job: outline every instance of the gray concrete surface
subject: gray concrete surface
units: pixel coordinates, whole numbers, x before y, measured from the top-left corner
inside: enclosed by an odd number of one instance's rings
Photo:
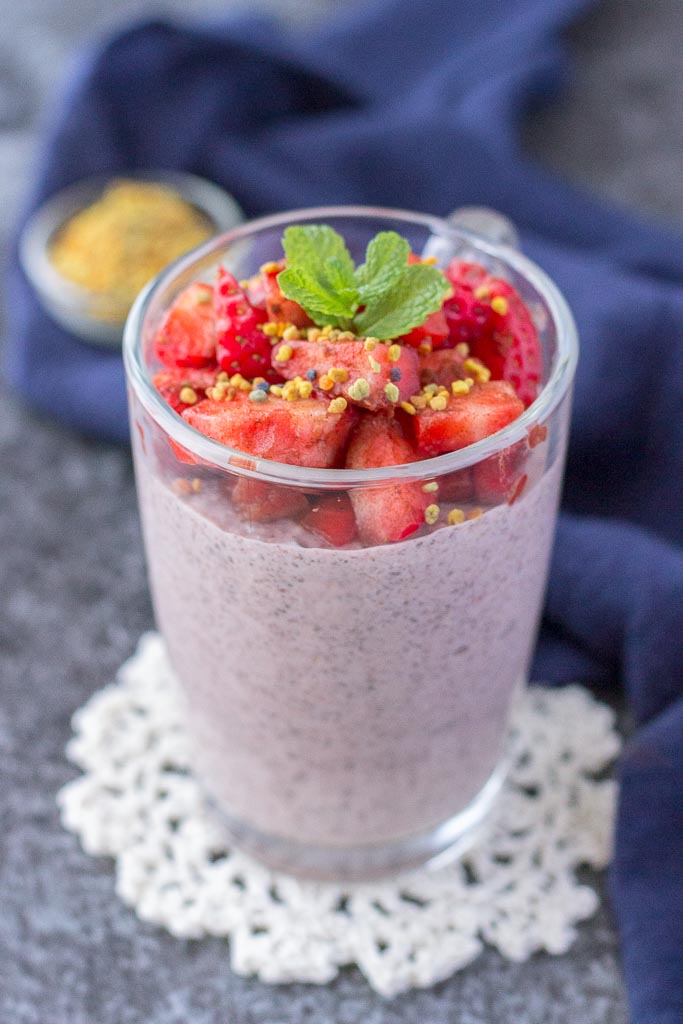
[[[89,443],[22,409],[12,397],[0,393],[0,1024],[385,1024],[625,1024],[627,1015],[614,928],[608,907],[581,928],[575,948],[565,957],[538,956],[525,965],[511,965],[490,951],[466,971],[430,991],[410,994],[388,1003],[373,994],[356,971],[346,970],[336,983],[324,989],[296,986],[274,988],[232,976],[222,941],[180,942],[140,923],[115,897],[111,862],[85,857],[74,838],[59,828],[54,792],[75,773],[63,757],[71,713],[96,689],[107,683],[151,621],[130,461],[124,450]],[[683,4],[678,0],[610,0],[571,34],[578,74],[566,98],[550,111],[535,116],[525,130],[529,149],[555,169],[641,211],[683,222],[683,124],[679,116],[683,77]],[[150,9],[145,2],[0,0],[0,252],[30,168],[43,107],[74,44],[125,13]],[[278,7],[291,17],[321,8],[319,3],[280,0]],[[185,12],[215,9],[218,3],[174,1]]]

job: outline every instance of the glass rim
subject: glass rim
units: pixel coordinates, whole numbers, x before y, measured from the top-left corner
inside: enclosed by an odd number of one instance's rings
[[[172,262],[143,289],[133,304],[125,324],[123,339],[123,356],[128,381],[146,411],[172,440],[197,458],[198,464],[274,483],[323,490],[337,490],[401,481],[426,480],[469,467],[522,440],[534,424],[550,416],[570,388],[578,358],[578,337],[575,323],[568,305],[559,289],[542,269],[516,249],[493,242],[432,215],[384,207],[342,205],[301,208],[254,219],[208,240]],[[156,294],[177,276],[216,252],[259,231],[284,226],[299,221],[322,220],[341,217],[371,220],[392,219],[424,227],[441,237],[467,241],[474,248],[501,261],[521,274],[538,292],[545,302],[556,330],[558,352],[550,377],[533,403],[513,422],[494,434],[464,448],[407,464],[367,469],[326,469],[287,464],[244,453],[206,436],[192,427],[166,403],[153,384],[143,358],[141,341],[145,318]]]

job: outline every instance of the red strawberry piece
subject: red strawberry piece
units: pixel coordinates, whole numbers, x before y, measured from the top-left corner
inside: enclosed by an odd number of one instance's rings
[[[347,493],[341,493],[328,496],[317,498],[307,514],[301,522],[305,528],[316,534],[335,547],[341,547],[352,542],[357,536],[356,522],[353,507]]]
[[[542,353],[537,331],[529,310],[517,292],[507,281],[488,276],[478,288],[487,289],[491,306],[491,333],[480,337],[470,345],[471,355],[481,360],[491,371],[493,378],[509,381],[527,407],[537,396],[542,379]]]
[[[253,307],[248,300],[246,294],[232,274],[220,267],[214,287],[213,295],[216,335],[216,356],[221,369],[231,374],[238,372],[250,379],[259,375],[272,382],[281,379],[271,370],[271,342],[259,327],[268,320],[265,310]]]
[[[432,349],[438,349],[448,342],[451,331],[443,308],[431,314],[423,324],[415,328],[408,334],[399,339],[401,343],[410,345],[417,348],[426,343],[431,344]]]
[[[419,369],[420,381],[422,385],[434,383],[448,387],[455,380],[464,379],[467,375],[462,368],[465,357],[457,348],[445,348],[425,354],[419,354]]]
[[[196,282],[181,292],[166,315],[155,339],[154,347],[158,359],[168,367],[200,368],[214,364],[216,346],[211,285]]]
[[[246,477],[239,477],[232,491],[232,502],[242,518],[256,522],[266,522],[284,518],[298,518],[307,512],[309,506],[303,493],[292,488]]]
[[[510,501],[517,490],[523,476],[528,447],[527,440],[522,440],[473,466],[474,486],[478,500],[487,504],[499,504],[505,501]]]
[[[475,493],[474,476],[472,466],[437,477],[439,483],[438,496],[439,501],[446,502],[458,505],[473,499]]]
[[[251,455],[295,465],[324,468],[335,467],[341,460],[349,433],[355,421],[355,413],[350,409],[338,414],[328,414],[328,402],[314,397],[291,401],[269,395],[266,401],[257,403],[250,400],[245,392],[239,392],[232,400],[207,399],[184,410],[183,416],[188,423],[204,434],[224,444]]]
[[[420,411],[410,419],[416,436],[418,450],[422,456],[429,457],[460,449],[481,440],[508,425],[522,413],[524,407],[511,385],[502,381],[492,381],[481,384],[475,384],[466,395],[450,396],[446,410],[434,410],[428,407]]]
[[[474,289],[477,285],[470,282],[477,281],[476,271],[486,273],[484,269],[475,264],[467,264],[460,261],[453,261],[445,271],[446,276],[450,282],[453,289],[453,295],[445,301],[443,309],[449,330],[449,340],[451,347],[463,341],[471,345],[475,340],[489,332],[492,312],[490,306],[475,295]]]
[[[189,388],[196,394],[196,400],[202,400],[205,396],[205,391],[214,384],[216,373],[214,369],[185,369],[174,367],[175,368],[160,371],[156,373],[153,379],[154,385],[164,399],[175,411],[180,413],[194,402],[183,401],[180,396],[184,389]]]
[[[298,376],[307,378],[332,397],[342,396],[352,403],[373,411],[394,407],[419,390],[418,353],[409,346],[398,346],[390,353],[390,345],[378,343],[372,351],[366,351],[363,341],[346,342],[292,341],[273,348],[272,356],[273,364],[288,380]],[[346,371],[347,379],[333,383],[331,379],[325,380],[334,369]],[[385,390],[388,384],[394,384],[397,390],[393,400]],[[285,361],[281,357],[283,348],[292,352]],[[359,381],[365,382],[362,388],[353,387]],[[396,360],[389,359],[390,354],[399,356]],[[326,388],[325,383],[333,385]]]
[[[423,491],[420,483],[401,483],[353,490],[350,494],[360,538],[366,545],[376,545],[402,540],[417,530],[424,522],[425,509],[430,502],[430,496]],[[347,468],[355,469],[402,465],[417,460],[411,444],[407,441],[398,422],[381,416],[363,416],[353,434],[349,446],[346,463]]]
[[[265,300],[268,316],[271,321],[291,323],[299,327],[311,326],[312,322],[301,306],[292,300],[286,298],[283,294],[278,283],[278,275],[285,267],[287,262],[283,261],[266,264],[265,268],[261,271],[263,288],[265,295]]]
[[[445,272],[454,287],[455,294],[444,306],[453,341],[468,341],[472,356],[481,360],[490,370],[493,378],[510,381],[526,407],[536,398],[542,379],[542,353],[537,331],[530,312],[518,293],[508,281],[490,275],[479,265],[453,261]]]

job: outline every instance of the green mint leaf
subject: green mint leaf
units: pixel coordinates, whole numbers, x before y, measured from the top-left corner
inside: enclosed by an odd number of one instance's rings
[[[299,225],[289,227],[284,231],[283,246],[287,260],[287,269],[278,276],[278,283],[285,296],[299,303],[316,323],[348,327],[358,305],[358,294],[355,281],[355,268],[343,237],[326,225]]]
[[[333,291],[326,282],[322,282],[312,275],[297,267],[289,267],[278,275],[278,284],[285,297],[298,303],[315,323],[321,326],[328,324],[344,328],[348,327],[356,307],[350,308],[344,296]]]
[[[385,340],[400,337],[425,322],[428,316],[440,309],[444,298],[450,286],[441,271],[436,266],[417,263],[403,268],[399,277],[388,291],[369,302],[361,314],[355,317],[355,325],[362,334]]]
[[[407,264],[410,248],[408,241],[394,231],[379,232],[367,246],[365,262],[356,269],[356,280],[361,304],[366,306],[390,290],[400,277]]]
[[[331,260],[337,261],[345,276],[347,287],[355,287],[355,271],[354,264],[343,237],[327,225],[302,225],[290,226],[284,231],[283,246],[288,266],[295,266],[317,275],[324,272],[327,262]]]

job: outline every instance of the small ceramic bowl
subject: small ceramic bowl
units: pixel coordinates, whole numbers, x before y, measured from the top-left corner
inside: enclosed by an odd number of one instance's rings
[[[116,321],[100,319],[92,313],[95,302],[94,294],[64,277],[52,262],[49,254],[52,241],[65,223],[80,210],[88,206],[100,197],[106,187],[117,177],[162,183],[169,186],[207,218],[213,228],[213,233],[218,234],[235,227],[244,220],[243,212],[232,196],[211,181],[189,174],[164,170],[122,171],[119,175],[101,176],[85,179],[56,193],[39,208],[27,222],[20,239],[20,259],[24,271],[50,317],[72,334],[92,344],[114,348],[120,347],[127,309]]]

